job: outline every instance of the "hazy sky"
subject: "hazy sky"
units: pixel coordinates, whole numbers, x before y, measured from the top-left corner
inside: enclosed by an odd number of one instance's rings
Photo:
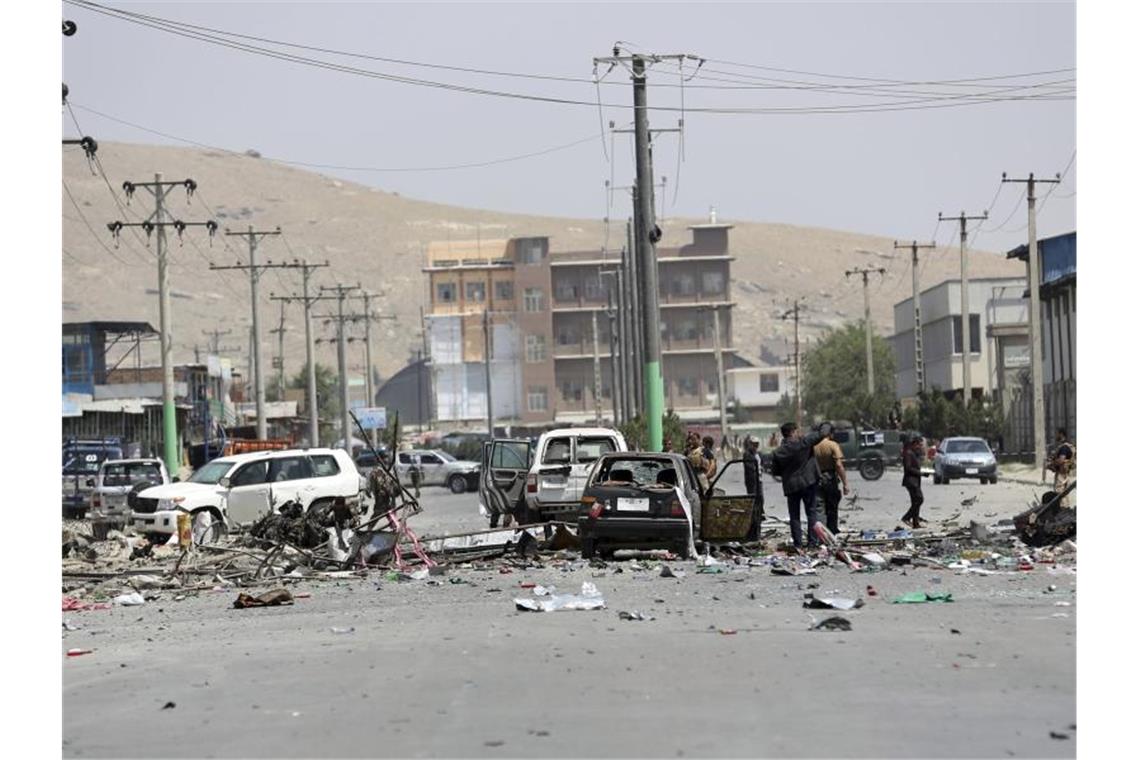
[[[108,6],[232,32],[338,51],[438,65],[573,78],[566,82],[435,69],[291,48],[278,50],[373,72],[583,103],[572,105],[458,92],[309,67],[213,45],[103,16],[68,2],[62,10],[81,30],[63,41],[65,79],[84,130],[103,140],[181,144],[98,116],[83,107],[195,142],[299,162],[356,167],[419,168],[491,161],[594,138],[548,154],[491,166],[444,171],[321,171],[420,199],[504,211],[599,218],[607,214],[606,179],[628,186],[634,174],[630,135],[617,135],[609,159],[604,155],[592,59],[610,54],[615,41],[641,52],[693,54],[708,60],[683,89],[685,107],[747,109],[909,103],[933,93],[976,93],[979,82],[934,86],[925,82],[1055,71],[1020,80],[992,79],[980,83],[990,87],[1072,81],[1076,64],[1074,3],[566,3],[481,3],[139,2]],[[1075,100],[1020,101],[867,113],[685,113],[684,161],[679,166],[678,135],[660,134],[655,156],[657,177],[668,177],[663,206],[668,215],[704,216],[713,204],[721,217],[842,229],[908,239],[930,240],[940,212],[977,214],[992,203],[1002,174],[1049,176],[1064,171],[1075,155]],[[974,245],[1003,251],[1025,240],[1022,186],[1006,185]],[[1043,237],[1075,228],[1076,162],[1042,210],[1038,230]],[[603,123],[632,121],[629,74],[618,68],[600,85]],[[650,106],[681,106],[678,64],[663,61],[650,70]],[[653,127],[676,127],[679,112],[652,112]],[[612,216],[628,215],[627,198],[615,195]],[[954,228],[944,223],[938,230],[939,243],[950,243]],[[869,79],[923,83],[902,86]]]

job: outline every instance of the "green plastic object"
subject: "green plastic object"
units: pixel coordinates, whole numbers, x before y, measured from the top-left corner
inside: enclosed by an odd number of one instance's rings
[[[933,602],[953,602],[952,594],[949,592],[940,592],[936,593],[924,592],[919,591],[906,593],[894,599],[891,603],[900,604],[909,604]]]

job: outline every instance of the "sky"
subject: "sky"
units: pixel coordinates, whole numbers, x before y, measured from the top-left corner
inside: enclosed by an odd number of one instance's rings
[[[1064,182],[1039,204],[1041,237],[1074,230],[1076,196],[1075,5],[1067,2],[763,3],[474,3],[146,2],[105,4],[116,9],[273,41],[239,40],[247,44],[369,72],[524,96],[505,97],[411,84],[296,63],[198,41],[97,13],[67,1],[62,10],[81,30],[62,44],[64,78],[81,125],[100,140],[180,145],[187,141],[301,163],[343,167],[318,171],[419,199],[488,210],[584,218],[626,217],[630,204],[621,188],[635,176],[631,134],[608,132],[632,123],[632,90],[628,70],[600,65],[595,86],[593,58],[609,56],[619,40],[623,53],[690,54],[706,62],[665,60],[649,68],[650,104],[652,127],[675,128],[683,117],[683,137],[670,131],[656,136],[655,175],[666,182],[658,203],[667,216],[705,217],[713,206],[721,219],[773,222],[951,243],[957,228],[937,215],[990,212],[990,221],[971,226],[973,247],[1004,252],[1026,240],[1023,185],[1001,185],[1002,171],[1011,177],[1064,175]],[[1050,93],[1064,98],[983,102],[931,98],[1039,84],[1005,94]],[[834,112],[853,106],[908,105],[908,110]],[[536,153],[542,154],[486,166],[446,169]],[[280,41],[334,52],[278,47]],[[504,77],[456,69],[479,69],[513,74]]]

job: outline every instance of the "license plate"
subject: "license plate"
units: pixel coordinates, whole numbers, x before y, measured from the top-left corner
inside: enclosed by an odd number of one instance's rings
[[[974,475],[978,474],[978,468],[967,468],[965,471],[967,475]]]
[[[649,511],[649,498],[629,498],[619,497],[617,500],[617,511]]]

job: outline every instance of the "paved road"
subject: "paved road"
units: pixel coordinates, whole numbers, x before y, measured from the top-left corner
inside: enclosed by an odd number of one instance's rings
[[[979,577],[916,569],[854,574],[842,567],[795,579],[741,566],[721,574],[697,574],[695,563],[677,563],[686,576],[672,580],[618,562],[600,570],[573,563],[501,574],[497,566],[451,570],[463,584],[383,581],[379,578],[297,583],[292,590],[312,594],[291,607],[233,610],[234,592],[205,593],[175,603],[170,597],[141,607],[67,614],[83,630],[66,632],[61,647],[92,646],[94,654],[64,660],[64,755],[68,757],[419,757],[626,756],[1073,757],[1075,744],[1075,576],[1037,571]],[[931,521],[955,514],[993,521],[1021,510],[1035,489],[1012,483],[983,485],[926,486]],[[852,529],[893,527],[907,505],[895,472],[877,483],[852,482],[862,499],[842,515]],[[427,489],[415,526],[422,535],[482,527],[474,496]],[[595,583],[607,602],[605,611],[517,613],[511,598],[528,594],[523,581],[575,592],[585,580]],[[801,608],[812,583],[818,593],[866,597],[864,608],[841,614],[853,623],[851,632],[809,631],[810,624],[829,613]],[[951,604],[891,605],[893,595],[916,590],[953,592]],[[638,610],[654,620],[620,621],[621,610]],[[779,484],[767,483],[771,503]],[[1051,730],[1073,738],[1051,740]]]

